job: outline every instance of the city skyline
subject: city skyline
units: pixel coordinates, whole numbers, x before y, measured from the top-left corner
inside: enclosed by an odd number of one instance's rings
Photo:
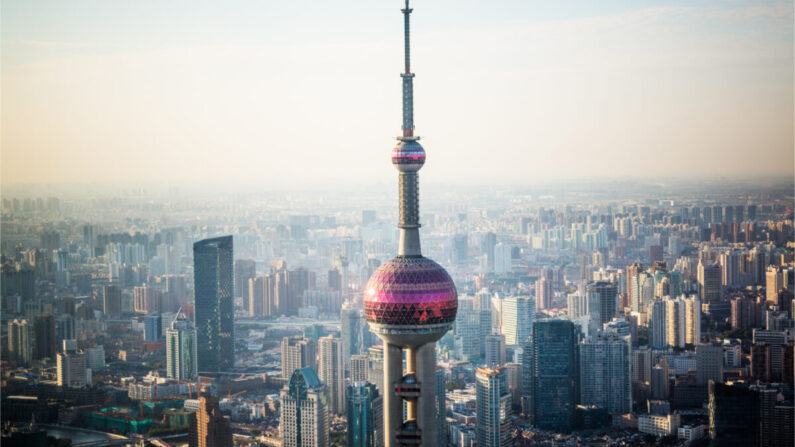
[[[388,19],[395,5],[352,2],[309,8],[293,5],[235,3],[226,10],[88,3],[66,9],[56,3],[4,3],[2,72],[4,105],[2,184],[148,181],[199,182],[212,178],[221,183],[253,185],[326,185],[344,177],[372,183],[388,176],[380,150],[397,129],[399,96],[393,80],[400,29]],[[616,1],[595,6],[577,2],[553,7],[504,2],[495,4],[421,3],[425,16],[416,25],[416,37],[425,43],[416,49],[419,131],[434,149],[425,171],[437,182],[505,182],[522,184],[545,179],[642,177],[793,176],[793,49],[792,4],[784,2],[699,3],[656,2],[639,6]],[[747,154],[753,154],[757,162],[746,163]]]

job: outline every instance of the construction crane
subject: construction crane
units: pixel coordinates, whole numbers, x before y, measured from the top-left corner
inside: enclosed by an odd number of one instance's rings
[[[236,397],[243,394],[247,392],[246,390],[245,390],[232,394],[230,389],[230,391],[228,393],[227,399],[231,399],[234,397]]]

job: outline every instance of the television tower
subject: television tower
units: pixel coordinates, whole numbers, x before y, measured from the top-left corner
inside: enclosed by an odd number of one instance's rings
[[[365,315],[372,329],[384,342],[384,394],[383,398],[385,447],[397,447],[401,445],[438,446],[438,431],[435,383],[436,361],[435,343],[452,327],[457,311],[457,293],[454,283],[445,269],[431,259],[422,257],[419,234],[419,205],[418,172],[425,162],[425,152],[414,133],[413,110],[413,74],[410,68],[410,15],[412,11],[407,0],[402,11],[404,18],[405,71],[401,73],[403,97],[403,115],[402,134],[391,154],[392,162],[399,172],[399,221],[400,237],[397,257],[385,262],[373,273],[366,286],[364,300]],[[406,418],[403,417],[403,405],[406,401]],[[405,352],[405,370],[402,362]]]

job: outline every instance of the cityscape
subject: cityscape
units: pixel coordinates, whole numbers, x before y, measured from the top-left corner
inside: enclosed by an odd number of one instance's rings
[[[703,64],[732,68],[717,92],[745,78],[751,115],[735,122],[727,115],[712,117],[725,135],[694,138],[691,147],[666,150],[639,140],[636,152],[614,156],[594,130],[591,155],[567,154],[566,143],[522,146],[517,133],[495,139],[517,138],[512,148],[490,148],[474,122],[459,125],[473,140],[456,156],[455,144],[433,137],[437,96],[421,82],[451,63],[438,38],[464,30],[455,24],[527,11],[512,4],[495,3],[506,11],[478,16],[467,1],[448,21],[439,5],[403,0],[386,5],[343,4],[336,13],[319,6],[299,21],[313,24],[313,13],[337,18],[353,10],[391,26],[380,52],[391,52],[381,77],[393,87],[389,104],[376,104],[377,89],[352,93],[352,104],[367,100],[392,113],[374,111],[362,127],[399,128],[363,157],[356,142],[304,149],[291,147],[294,129],[257,142],[270,159],[261,183],[247,175],[259,159],[231,146],[227,155],[190,142],[212,134],[197,130],[173,157],[168,130],[142,130],[156,152],[143,170],[139,164],[146,154],[115,144],[106,132],[126,132],[128,109],[92,111],[111,156],[76,148],[90,125],[64,131],[77,117],[51,121],[52,108],[73,107],[73,115],[87,113],[63,91],[33,102],[29,86],[60,74],[81,86],[79,71],[53,70],[48,63],[87,64],[93,53],[118,51],[78,40],[97,31],[99,9],[120,27],[106,38],[111,43],[129,31],[123,12],[152,14],[152,37],[117,61],[132,71],[146,44],[166,53],[177,47],[156,43],[165,13],[150,5],[105,5],[78,20],[76,11],[54,21],[46,10],[4,1],[4,98],[0,208],[0,340],[2,444],[12,447],[388,447],[633,446],[774,447],[795,445],[795,143],[793,9],[791,4],[683,6],[669,2],[636,11],[607,1],[599,11],[533,7],[551,18],[533,25],[554,34],[570,20],[586,28],[621,17],[642,18],[654,30],[675,10],[684,23],[707,34],[750,27],[735,43],[739,55],[733,61],[704,59]],[[250,22],[261,7],[242,2],[212,19],[203,5],[170,25],[182,30],[197,11],[210,23],[246,26]],[[486,128],[509,118],[500,106],[486,111],[478,86],[470,86],[474,113]],[[736,67],[758,58],[775,100],[756,88],[757,76]],[[330,36],[324,51],[341,51],[342,60],[382,41],[374,35],[360,47],[340,45]],[[301,44],[275,23],[274,34],[297,53]],[[292,89],[309,78],[283,76],[274,89]],[[695,25],[689,22],[703,12],[723,25]],[[292,6],[269,4],[275,17],[290,17]],[[558,129],[553,109],[547,122],[529,125]],[[509,16],[496,34],[522,22]],[[493,51],[497,66],[513,59]],[[342,104],[332,118],[349,121]],[[703,96],[681,106],[705,107]],[[716,128],[690,123],[706,136]],[[49,41],[60,32],[77,40]],[[251,136],[229,135],[230,146]],[[457,71],[479,70],[458,61]],[[121,83],[107,95],[125,95]],[[48,62],[49,51],[66,51]]]

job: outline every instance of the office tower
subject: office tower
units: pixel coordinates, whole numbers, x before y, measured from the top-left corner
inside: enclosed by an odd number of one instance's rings
[[[8,347],[9,359],[22,366],[28,366],[33,359],[33,348],[32,333],[30,325],[26,319],[15,319],[8,322]]]
[[[558,431],[566,431],[571,429],[579,392],[578,331],[574,323],[566,320],[546,320],[536,322],[533,327],[532,346],[530,352],[526,352],[525,356],[533,358],[530,362],[530,371],[533,424],[539,428]]]
[[[442,369],[437,369],[435,376],[435,405],[436,415],[437,437],[437,446],[447,446],[448,433],[446,398],[446,380],[445,371]]]
[[[631,346],[628,338],[618,336],[611,334],[602,334],[585,342],[580,345],[580,403],[584,405],[594,405],[604,408],[613,416],[629,413],[632,408],[632,383],[630,357]]]
[[[551,280],[545,277],[539,277],[535,284],[536,298],[536,305],[538,310],[544,310],[552,308],[553,293]]]
[[[87,367],[93,372],[99,371],[105,368],[105,355],[104,346],[100,345],[84,349],[86,360]]]
[[[700,260],[697,269],[698,295],[702,303],[706,303],[713,304],[722,301],[722,274],[720,265],[712,263],[708,264],[704,264],[704,260]]]
[[[112,285],[107,285],[103,287],[103,313],[108,317],[120,317],[122,312],[122,292],[120,287]]]
[[[468,243],[466,234],[455,234],[453,241],[453,262],[457,263],[461,263],[465,262],[468,258]]]
[[[236,298],[242,298],[243,306],[243,311],[249,311],[249,291],[248,287],[250,279],[256,277],[256,264],[254,260],[248,259],[238,259],[234,261],[234,289]]]
[[[316,281],[315,273],[303,268],[296,268],[298,269],[286,271],[286,285],[287,297],[285,306],[281,306],[283,299],[280,305],[283,309],[281,312],[287,315],[296,315],[301,303],[301,298],[306,290],[314,289]]]
[[[615,283],[604,281],[589,282],[586,288],[586,293],[588,306],[589,326],[589,335],[594,334],[603,328],[604,324],[609,322],[614,318],[616,314],[617,292]]]
[[[502,305],[502,327],[506,345],[523,345],[525,341],[532,333],[536,307],[534,299],[530,297],[522,296],[512,296],[504,299]]]
[[[633,350],[633,364],[632,368],[633,378],[633,382],[641,384],[651,384],[652,364],[652,352],[650,348],[646,347],[640,347]]]
[[[306,367],[294,370],[291,375],[289,381],[281,391],[280,427],[279,428],[283,447],[329,447],[329,441],[330,421],[327,392],[312,368]]]
[[[659,359],[658,364],[651,368],[651,398],[657,400],[667,400],[669,395],[669,386],[670,388],[668,363],[667,358]]]
[[[347,387],[347,419],[348,423],[347,434],[347,447],[377,447],[383,445],[383,411],[382,398],[375,385],[364,381],[357,381]]]
[[[512,399],[508,389],[507,377],[504,367],[478,368],[476,372],[476,411],[477,417],[476,428],[477,446],[482,447],[507,447],[513,444],[509,429]]]
[[[699,384],[707,384],[710,380],[721,384],[723,381],[723,347],[719,345],[698,345],[696,348],[697,374],[697,380]]]
[[[457,294],[454,283],[444,268],[421,254],[419,231],[419,196],[417,172],[425,162],[425,153],[414,134],[413,111],[413,74],[410,70],[409,55],[409,19],[411,11],[407,1],[404,9],[405,69],[403,75],[403,133],[392,153],[392,162],[399,172],[399,226],[400,232],[398,256],[382,264],[371,277],[365,288],[364,310],[372,329],[384,342],[384,426],[386,447],[394,447],[403,442],[418,442],[423,446],[430,446],[438,441],[435,406],[431,404],[436,398],[435,382],[436,364],[435,343],[451,328],[456,316]],[[402,367],[404,350],[406,355],[406,370]],[[403,417],[403,401],[406,401],[406,418]]]
[[[159,313],[155,312],[152,314],[144,317],[144,342],[157,342],[161,340],[162,334],[162,330],[161,317]]]
[[[587,298],[579,294],[579,292],[575,292],[567,295],[567,311],[568,319],[574,321],[578,319],[587,315]]]
[[[297,336],[291,337],[284,337],[281,346],[281,375],[286,380],[290,379],[295,370],[306,367],[317,369],[316,356],[317,349],[315,341],[310,338],[304,338]]]
[[[685,345],[685,301],[677,299],[664,299],[663,302],[665,305],[665,327],[666,333],[665,335],[666,345],[676,348],[683,348]]]
[[[355,354],[350,357],[350,379],[351,383],[366,381],[368,381],[369,358],[367,354]]]
[[[375,384],[382,396],[383,396],[383,388],[384,384],[383,380],[384,374],[384,349],[383,345],[378,345],[368,348],[368,379],[370,382]]]
[[[494,263],[494,247],[497,245],[496,234],[492,232],[487,232],[481,236],[481,244],[480,246],[481,250],[481,254],[485,254],[489,263]]]
[[[506,364],[505,336],[501,334],[490,334],[485,337],[486,348],[485,357],[485,363],[489,366],[498,366]]]
[[[57,385],[61,387],[74,388],[81,388],[87,385],[86,356],[81,353],[57,353],[57,360],[56,368],[57,376]]]
[[[481,358],[480,344],[485,334],[481,334],[480,315],[480,311],[472,309],[464,309],[458,311],[454,327],[454,336],[456,351],[456,355],[459,360],[465,360],[476,364]]]
[[[521,407],[521,399],[524,391],[523,384],[524,379],[523,366],[521,363],[517,363],[509,362],[504,365],[508,386],[508,390],[511,395],[511,402],[513,407]]]
[[[190,416],[188,435],[188,447],[233,447],[233,435],[230,420],[222,414],[219,405],[218,398],[211,395],[199,397],[199,406],[198,411]]]
[[[39,315],[34,318],[34,350],[33,354],[35,359],[43,359],[45,358],[54,359],[58,348],[55,326],[55,318],[51,315]]]
[[[266,283],[266,278],[263,276],[257,277],[249,278],[247,288],[248,295],[243,297],[243,301],[248,303],[246,307],[248,312],[248,315],[252,317],[261,317],[268,314],[264,312],[266,305],[266,291],[265,287]]]
[[[341,325],[340,336],[342,340],[344,358],[347,359],[354,355],[364,354],[366,352],[365,341],[365,336],[368,329],[363,310],[355,308],[343,308],[340,313]],[[348,370],[348,366],[346,363],[346,370]]]
[[[773,303],[778,303],[778,293],[783,287],[783,275],[781,269],[775,266],[769,266],[765,273],[765,283],[766,301]]]
[[[758,394],[754,391],[739,385],[734,386],[711,382],[708,387],[709,397],[709,435],[711,439],[711,445],[723,447],[744,447],[757,445],[759,433],[759,403]]]
[[[138,313],[150,314],[163,309],[162,302],[162,293],[156,289],[145,285],[143,286],[138,286],[133,288],[133,310]]]
[[[504,274],[510,271],[512,267],[512,246],[501,242],[494,245],[494,272],[497,274]]]
[[[233,284],[233,247],[232,236],[224,236],[200,241],[193,244],[194,266],[195,322],[197,333],[198,372],[215,372],[226,371],[234,366],[234,307]]]
[[[318,340],[318,373],[319,378],[325,385],[329,394],[329,409],[332,413],[341,415],[345,413],[345,370],[344,366],[345,362],[343,354],[343,345],[341,340],[330,335]]]
[[[627,292],[629,296],[630,305],[637,312],[637,304],[639,297],[638,275],[644,271],[642,263],[634,263],[626,267],[626,277],[627,285],[626,283]]]
[[[62,340],[72,339],[76,339],[75,324],[74,316],[67,314],[62,314],[55,318],[56,336],[56,342],[60,347]]]
[[[666,316],[666,304],[664,300],[658,299],[652,301],[650,305],[651,313],[649,320],[649,342],[653,348],[664,348],[667,344],[666,338],[667,336],[667,330],[666,325],[667,321]]]
[[[193,324],[186,316],[181,307],[180,310],[170,323],[169,327],[166,331],[166,336],[167,376],[174,379],[185,380],[194,379],[198,377],[197,340],[197,331]]]
[[[653,244],[649,246],[649,263],[654,265],[654,262],[663,261],[663,247],[658,244]]]

